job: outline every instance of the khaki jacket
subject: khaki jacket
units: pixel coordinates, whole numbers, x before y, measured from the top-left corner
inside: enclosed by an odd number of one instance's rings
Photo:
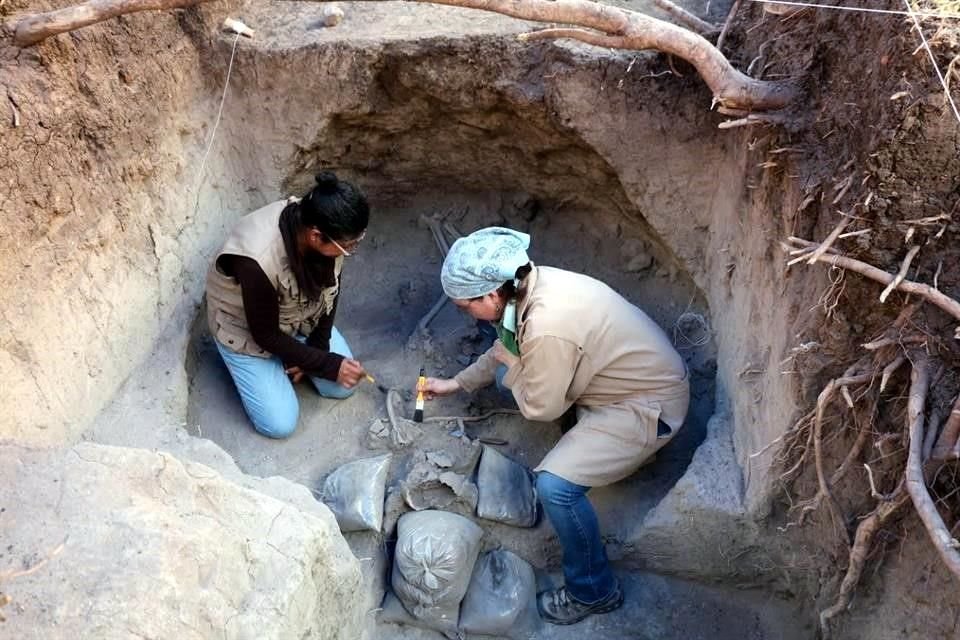
[[[239,353],[267,358],[272,355],[259,347],[250,333],[243,307],[241,288],[236,279],[221,272],[216,262],[223,255],[238,255],[254,259],[267,276],[278,293],[279,321],[281,331],[292,336],[299,334],[309,336],[321,318],[330,313],[339,291],[339,284],[343,258],[337,258],[334,267],[337,284],[323,290],[322,295],[315,300],[301,296],[295,276],[291,270],[279,224],[280,215],[289,201],[281,200],[270,204],[243,217],[233,229],[209,268],[206,287],[208,324],[211,332],[219,342]]]
[[[573,405],[577,405],[578,423],[543,460],[536,470],[547,470],[578,484],[593,486],[611,483],[629,475],[670,439],[656,437],[658,420],[662,418],[676,433],[685,419],[689,397],[689,384],[685,364],[662,329],[652,319],[605,284],[588,276],[548,267],[535,267],[525,281],[526,291],[518,302],[517,340],[520,347],[520,362],[508,371],[503,381],[511,390],[523,415],[529,420],[550,421],[558,418]],[[491,383],[498,365],[490,350],[455,378],[467,392]]]

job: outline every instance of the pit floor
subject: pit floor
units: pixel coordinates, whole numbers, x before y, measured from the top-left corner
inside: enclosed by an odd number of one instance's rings
[[[346,262],[338,324],[355,354],[382,385],[402,390],[408,399],[401,413],[412,416],[410,398],[420,366],[425,365],[430,376],[450,376],[460,369],[465,352],[478,351],[476,324],[448,303],[431,323],[429,337],[414,335],[417,322],[441,295],[438,275],[442,257],[420,215],[440,214],[464,232],[504,220],[498,212],[483,204],[484,199],[472,200],[474,207],[424,209],[420,203],[395,201],[393,208],[379,207],[360,253]],[[271,440],[256,433],[248,423],[230,377],[202,326],[191,345],[195,368],[191,382],[186,430],[221,445],[245,473],[260,476],[282,475],[318,492],[326,475],[345,462],[382,454],[388,446],[368,438],[370,424],[386,417],[385,394],[374,385],[363,383],[354,396],[342,402],[320,398],[307,382],[297,386],[302,413],[297,431],[288,440]],[[623,609],[570,627],[542,626],[532,637],[547,640],[587,636],[601,638],[790,638],[790,607],[772,594],[724,590],[650,574],[621,572],[627,599]],[[577,270],[603,279],[647,311],[672,335],[676,319],[685,311],[701,311],[693,284],[656,265],[640,273],[626,273],[616,242],[581,224],[579,212],[545,212],[523,225],[533,236],[531,256],[535,262]],[[624,553],[618,545],[679,479],[704,435],[706,422],[713,410],[715,361],[712,343],[693,348],[684,340],[681,351],[693,373],[691,411],[684,429],[654,461],[620,484],[591,491],[613,559]],[[374,622],[389,570],[387,555],[392,531],[384,538],[371,534],[346,534],[347,541],[363,563],[371,613],[369,636],[380,639],[442,638],[437,632]],[[543,522],[529,530],[478,520],[487,532],[486,547],[504,546],[534,565],[541,588],[559,580],[559,549],[549,523]],[[500,416],[467,426],[470,437],[495,436],[509,441],[500,451],[532,468],[561,435],[557,424],[528,422],[517,416]],[[507,402],[492,390],[469,396],[462,394],[427,404],[427,415],[474,415]],[[389,485],[395,485],[413,452],[443,447],[447,437],[442,426],[423,425],[432,431],[410,446],[395,450]]]

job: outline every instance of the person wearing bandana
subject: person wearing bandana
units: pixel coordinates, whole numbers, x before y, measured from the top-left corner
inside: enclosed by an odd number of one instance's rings
[[[528,257],[529,235],[506,228],[490,226],[453,243],[441,270],[442,287],[455,305],[477,320],[491,322],[499,338],[478,360],[451,379],[427,378],[423,387],[427,397],[474,391],[496,381],[509,389],[523,416],[532,421],[556,421],[572,407],[577,423],[563,435],[536,468],[536,489],[543,508],[557,533],[563,552],[564,586],[537,594],[539,614],[551,624],[573,624],[593,614],[610,612],[623,604],[624,595],[607,559],[596,515],[586,493],[592,487],[612,484],[632,474],[673,437],[684,422],[689,402],[689,380],[685,364],[662,329],[647,315],[601,281],[582,274],[532,263]]]

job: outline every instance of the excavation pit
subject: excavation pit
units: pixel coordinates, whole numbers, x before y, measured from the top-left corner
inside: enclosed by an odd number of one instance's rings
[[[438,276],[442,255],[425,222],[427,216],[463,233],[496,223],[527,230],[534,238],[530,253],[534,262],[587,273],[610,284],[653,317],[672,336],[691,373],[691,409],[682,431],[646,466],[622,482],[591,491],[610,555],[625,576],[631,606],[568,631],[548,626],[537,632],[537,638],[566,638],[588,630],[597,637],[621,638],[613,630],[636,626],[639,633],[649,633],[650,624],[670,628],[670,637],[701,637],[706,619],[715,619],[730,637],[785,637],[779,618],[787,607],[774,598],[751,593],[735,598],[709,587],[636,573],[645,566],[644,554],[634,551],[633,540],[643,535],[643,520],[683,475],[707,434],[707,422],[714,413],[716,354],[711,334],[709,309],[690,278],[651,256],[637,269],[637,247],[658,247],[659,241],[630,231],[638,227],[625,218],[591,226],[603,213],[572,207],[553,207],[526,193],[446,193],[403,199],[400,195],[374,208],[374,215],[361,250],[346,263],[337,324],[358,359],[376,376],[377,384],[364,384],[347,400],[322,399],[308,382],[296,386],[302,414],[296,431],[288,440],[270,440],[252,430],[227,371],[201,321],[191,345],[196,370],[191,381],[187,431],[213,441],[230,454],[244,472],[256,476],[284,476],[313,489],[319,497],[324,478],[341,464],[392,452],[383,540],[389,549],[399,515],[412,509],[400,497],[401,486],[415,461],[439,451],[455,457],[462,444],[454,423],[429,422],[435,416],[475,416],[512,405],[509,399],[492,388],[471,396],[464,394],[427,403],[427,422],[408,431],[402,445],[390,438],[386,395],[378,386],[397,389],[399,419],[413,417],[412,394],[419,367],[438,377],[451,377],[491,344],[474,321],[450,304],[444,305],[424,332],[417,327],[442,294]],[[561,436],[560,424],[528,422],[518,415],[494,414],[490,418],[465,424],[468,439],[506,443],[492,447],[532,469]],[[474,518],[487,531],[486,546],[513,551],[539,569],[543,580],[556,579],[561,552],[548,522],[528,530]],[[357,556],[370,559],[364,565],[374,609],[384,589],[388,556],[376,535],[350,532],[345,535]],[[373,637],[408,638],[404,627],[380,624]],[[432,503],[442,507],[455,498],[452,488],[436,485]],[[619,227],[620,237],[606,235]],[[467,514],[461,506],[450,509]]]
[[[401,412],[411,417],[410,393],[421,365],[433,376],[452,376],[488,345],[475,323],[447,303],[422,334],[417,325],[440,297],[439,272],[442,257],[425,220],[433,219],[451,235],[500,224],[531,233],[533,262],[583,272],[608,283],[654,318],[672,339],[691,370],[691,412],[681,432],[652,462],[624,481],[591,492],[610,555],[626,581],[629,604],[623,611],[568,629],[546,626],[537,631],[538,638],[563,638],[587,632],[599,637],[707,637],[722,628],[721,637],[790,637],[793,605],[765,591],[732,592],[716,585],[740,570],[726,559],[750,543],[749,527],[743,525],[743,487],[731,442],[728,399],[717,412],[717,331],[704,285],[711,286],[700,253],[724,234],[707,231],[711,215],[728,216],[740,192],[723,183],[729,169],[702,162],[726,158],[726,147],[697,109],[669,133],[659,124],[675,95],[698,90],[660,84],[622,89],[610,114],[589,107],[608,64],[587,64],[578,47],[540,50],[518,47],[509,39],[474,34],[458,39],[396,44],[371,62],[365,45],[349,53],[332,44],[311,48],[277,45],[269,62],[254,58],[252,76],[239,75],[269,93],[281,89],[280,64],[336,66],[339,77],[364,77],[370,88],[329,106],[312,134],[297,139],[289,171],[279,177],[282,194],[302,192],[319,169],[331,169],[363,186],[373,205],[373,217],[362,249],[347,262],[337,323],[356,355],[383,385],[407,394]],[[228,375],[200,319],[187,352],[192,372],[186,431],[219,444],[248,475],[286,477],[319,492],[328,473],[350,461],[393,451],[384,537],[360,533],[345,534],[363,565],[369,610],[378,609],[387,583],[396,518],[410,507],[396,496],[416,458],[455,446],[451,425],[424,424],[422,434],[403,448],[369,434],[387,418],[384,392],[366,383],[346,402],[320,398],[308,383],[297,386],[302,415],[296,433],[285,441],[269,441],[252,430]],[[468,437],[505,440],[496,449],[532,469],[560,436],[560,425],[528,422],[517,416],[497,415],[466,426]],[[560,551],[549,523],[525,530],[474,518],[486,531],[485,545],[512,550],[535,566],[542,586],[558,579]],[[479,415],[510,403],[494,390],[429,403],[426,415]],[[620,140],[576,123],[585,118],[616,122],[626,107],[646,112],[632,140]],[[718,496],[701,497],[685,512],[686,485],[652,515],[688,470],[699,446],[710,440],[687,484],[711,486]],[[377,638],[436,637],[436,633],[371,622],[370,634]],[[273,109],[246,105],[224,122],[267,123],[278,118]],[[663,149],[662,162],[648,163],[632,157],[631,149]],[[744,540],[723,540],[708,550],[700,542],[744,531]],[[248,130],[268,142],[276,133],[268,126]],[[649,570],[667,571],[679,578],[658,577]],[[554,87],[541,78],[566,77]],[[495,72],[479,60],[498,60]],[[714,565],[698,567],[699,558],[708,557]],[[298,99],[304,105],[314,96],[306,91]]]
[[[434,219],[463,234],[485,226],[505,225],[531,233],[533,262],[588,274],[606,282],[653,317],[672,339],[691,373],[692,400],[686,425],[656,459],[622,482],[592,491],[608,551],[627,590],[624,609],[569,628],[541,626],[535,638],[801,638],[810,630],[794,623],[803,607],[776,591],[756,555],[759,537],[755,509],[766,501],[768,460],[747,457],[777,436],[775,420],[794,408],[781,380],[755,380],[750,372],[772,364],[789,339],[771,280],[766,213],[743,205],[747,158],[716,125],[708,91],[694,78],[665,77],[659,56],[594,51],[572,44],[520,44],[514,36],[529,26],[503,18],[435,7],[351,5],[341,31],[318,28],[322,9],[307,4],[250,2],[241,13],[259,37],[238,43],[221,123],[212,144],[198,194],[171,186],[158,197],[166,214],[143,224],[140,250],[156,257],[155,282],[140,284],[137,268],[112,255],[155,304],[131,304],[104,335],[149,335],[158,345],[136,375],[120,363],[99,363],[112,384],[65,383],[61,393],[91,415],[105,405],[83,437],[104,444],[161,449],[240,477],[284,477],[318,494],[327,475],[344,463],[393,451],[388,484],[393,497],[417,456],[458,446],[447,425],[423,424],[421,435],[402,447],[371,436],[371,426],[387,418],[385,393],[368,383],[343,402],[320,398],[309,384],[297,385],[301,421],[290,439],[270,440],[254,432],[206,328],[201,304],[203,279],[210,260],[239,216],[287,195],[303,193],[319,170],[332,169],[367,192],[374,212],[361,250],[346,262],[337,325],[378,384],[410,393],[421,365],[433,376],[453,375],[487,345],[476,325],[447,303],[422,334],[416,326],[440,297],[441,254],[424,220]],[[155,168],[172,185],[189,184],[210,140],[210,117],[217,111],[235,39],[224,35],[205,41],[219,15],[209,6],[183,16],[180,26],[207,53],[169,107],[184,114],[161,142],[169,156]],[[439,638],[435,632],[376,622],[387,579],[396,518],[405,508],[389,497],[386,531],[344,534],[362,569],[366,637],[381,639]],[[467,425],[467,436],[506,441],[496,449],[532,469],[560,436],[560,426],[499,414]],[[541,587],[559,580],[559,547],[547,521],[527,530],[475,519],[485,529],[485,545],[512,550],[535,567]],[[430,402],[426,415],[475,416],[509,404],[495,390]],[[730,395],[745,370],[748,391]],[[413,413],[408,397],[401,412]]]

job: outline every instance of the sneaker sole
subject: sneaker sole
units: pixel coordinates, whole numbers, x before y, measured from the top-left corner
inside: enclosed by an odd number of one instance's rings
[[[575,624],[583,620],[592,615],[609,613],[621,607],[624,602],[624,596],[622,590],[619,596],[616,600],[596,609],[591,610],[576,618],[564,620],[556,619],[545,615],[543,611],[540,611],[541,616],[546,622],[560,626]]]

